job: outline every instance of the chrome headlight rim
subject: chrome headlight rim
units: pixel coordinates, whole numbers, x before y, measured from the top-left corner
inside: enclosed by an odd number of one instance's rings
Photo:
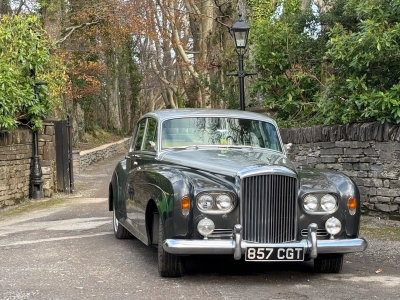
[[[302,207],[305,213],[313,215],[327,215],[332,214],[336,212],[339,206],[339,197],[337,194],[330,192],[311,192],[302,196]],[[315,206],[313,210],[306,207],[305,203],[308,198],[309,202],[311,198],[314,198],[313,202]],[[317,199],[317,204],[315,204],[315,199]]]
[[[225,214],[230,212],[235,208],[236,204],[236,197],[234,193],[227,191],[203,191],[196,195],[196,206],[199,211],[206,214]],[[213,199],[213,204],[211,208],[207,209],[203,208],[203,206],[199,204],[199,200],[200,200],[206,195],[210,195]],[[227,202],[230,202],[230,205],[227,205],[225,209],[222,204],[223,201]],[[225,196],[225,200],[224,200],[220,198],[224,198]],[[230,201],[227,200],[229,197]]]

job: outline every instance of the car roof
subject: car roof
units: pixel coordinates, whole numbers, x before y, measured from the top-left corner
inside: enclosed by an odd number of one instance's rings
[[[180,109],[167,109],[159,110],[147,113],[140,118],[152,117],[156,118],[160,122],[169,119],[179,118],[200,117],[226,117],[233,118],[254,119],[268,122],[272,123],[276,125],[276,122],[272,119],[262,114],[251,112],[238,110],[222,109],[215,109],[193,108],[182,108]]]

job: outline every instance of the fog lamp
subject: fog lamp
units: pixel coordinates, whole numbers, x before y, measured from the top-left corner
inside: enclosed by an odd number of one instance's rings
[[[333,236],[337,234],[341,231],[342,226],[340,221],[336,218],[335,217],[331,217],[326,221],[325,226],[326,231]]]
[[[204,239],[207,239],[210,234],[214,231],[215,227],[214,223],[211,219],[205,218],[201,220],[200,220],[197,226],[197,229],[200,234],[204,236]]]

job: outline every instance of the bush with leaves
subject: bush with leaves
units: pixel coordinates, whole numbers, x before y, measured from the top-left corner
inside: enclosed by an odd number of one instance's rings
[[[254,46],[251,50],[254,55],[255,63],[260,75],[260,79],[253,89],[253,93],[263,97],[266,107],[277,112],[277,119],[282,126],[294,126],[300,124],[316,123],[320,113],[317,101],[322,84],[321,77],[321,63],[325,50],[326,39],[318,34],[318,16],[314,15],[311,9],[301,10],[301,0],[271,1],[267,6],[263,0],[250,0],[253,12],[252,21],[251,38]]]
[[[276,111],[279,123],[283,126],[301,126],[322,123],[346,123],[362,121],[400,122],[400,4],[400,0],[326,0],[322,2],[326,6],[318,7],[310,5],[315,1],[309,1],[310,7],[300,8],[308,1],[296,0],[249,0],[252,10],[251,36],[256,67],[259,71],[261,78],[253,90],[254,94],[263,97],[266,107]]]
[[[42,124],[42,119],[48,116],[60,102],[61,90],[64,83],[64,72],[63,68],[56,58],[49,53],[53,48],[44,31],[41,27],[40,23],[37,17],[32,15],[24,16],[10,16],[4,15],[0,20],[0,130],[10,130],[14,129],[21,123],[27,123],[35,129],[41,128]],[[47,82],[49,86],[37,86],[37,96],[34,92],[34,83],[41,81]]]
[[[345,123],[357,121],[375,121],[400,123],[400,0],[349,0],[344,7],[344,15],[356,18],[357,22],[356,28],[348,28],[342,24],[336,24],[330,31],[329,49],[326,56],[331,60],[332,74],[321,104],[330,123]]]

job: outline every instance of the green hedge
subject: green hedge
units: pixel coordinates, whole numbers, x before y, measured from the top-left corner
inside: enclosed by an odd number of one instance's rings
[[[48,38],[37,17],[32,15],[18,16],[9,16],[5,15],[0,20],[0,130],[11,130],[17,127],[21,122],[26,123],[34,129],[42,128],[42,119],[50,115],[59,104],[61,97],[61,89],[64,84],[64,69],[54,55],[51,55],[51,51],[55,49]],[[33,88],[35,83],[41,81],[48,82],[48,86],[41,86],[37,88],[39,97],[35,96]]]

